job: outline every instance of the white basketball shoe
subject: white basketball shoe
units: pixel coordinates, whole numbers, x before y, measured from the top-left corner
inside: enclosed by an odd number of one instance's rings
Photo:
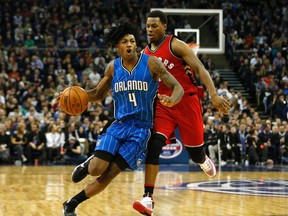
[[[217,173],[216,168],[212,160],[206,155],[206,160],[201,164],[199,164],[201,168],[207,176],[211,177],[211,178],[215,177]]]
[[[137,211],[143,215],[149,216],[153,216],[153,212],[154,204],[153,198],[149,196],[145,196],[140,200],[138,200],[133,203],[133,208]]]

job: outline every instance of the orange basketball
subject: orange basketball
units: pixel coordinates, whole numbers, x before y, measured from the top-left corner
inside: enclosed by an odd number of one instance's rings
[[[65,88],[63,92],[61,93],[60,98],[60,106],[62,110],[63,111],[68,114],[71,115],[79,115],[81,114],[87,109],[89,100],[88,99],[88,95],[86,91],[82,88],[78,86],[70,86],[66,88]]]

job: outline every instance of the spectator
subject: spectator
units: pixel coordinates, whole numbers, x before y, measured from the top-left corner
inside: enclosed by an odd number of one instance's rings
[[[64,144],[63,149],[64,147],[64,151],[61,151],[62,156],[63,154],[64,161],[66,164],[70,164],[77,165],[81,163],[87,159],[87,156],[82,153],[82,147],[80,146],[80,142],[73,136],[71,136],[68,142]]]
[[[60,157],[61,139],[61,135],[59,132],[57,124],[54,123],[50,125],[49,124],[48,131],[45,135],[46,135],[47,157],[48,156],[47,160],[48,164],[52,164],[53,163],[57,160],[61,158],[58,157]]]
[[[88,65],[88,67],[84,69],[83,73],[87,74],[88,76],[92,73],[94,72],[94,63],[92,62],[91,61]]]
[[[228,125],[224,124],[223,124],[220,132],[218,135],[219,141],[220,139],[221,161],[221,165],[226,165],[229,159],[229,162],[231,162],[233,158],[232,152],[232,148],[230,142],[229,135],[230,131],[230,127]]]
[[[241,144],[241,151],[242,159],[245,159],[247,153],[246,146],[246,138],[248,134],[247,127],[246,129],[246,124],[242,122],[240,124],[238,133],[239,133]]]
[[[91,123],[89,126],[88,130],[87,128],[87,133],[88,147],[89,145],[88,150],[88,154],[89,156],[92,155],[93,152],[95,148],[96,144],[96,140],[100,132],[100,124]]]
[[[248,159],[249,165],[259,165],[260,160],[258,152],[259,150],[259,146],[257,144],[259,138],[258,137],[256,134],[256,130],[255,132],[254,128],[250,128],[250,129],[247,136],[246,137],[246,152],[248,156]]]
[[[209,142],[208,148],[209,156],[214,163],[218,162],[221,163],[218,160],[219,154],[222,152],[219,152],[220,148],[220,142],[219,135],[221,131],[222,128],[220,123],[218,123],[214,125],[214,127],[213,131],[211,135],[207,137]],[[213,133],[216,136],[216,137],[213,136]],[[216,138],[217,136],[217,139],[214,138]]]
[[[285,126],[284,124],[280,126],[279,129],[281,150],[281,162],[287,164],[288,164],[288,125]]]
[[[2,123],[0,123],[0,163],[9,163],[10,161],[10,135],[6,133],[6,128],[4,124]]]
[[[234,25],[234,20],[232,18],[230,13],[229,12],[225,18],[224,17],[223,24],[224,30],[222,30],[226,33],[231,33],[232,30]]]
[[[35,108],[35,106],[31,105],[30,104],[29,111],[27,111],[24,117],[26,119],[27,119],[31,116],[32,116],[36,119],[41,119],[42,117],[40,113],[39,114]]]
[[[39,123],[35,122],[34,121],[31,125],[31,130],[29,134],[27,136],[28,140],[27,151],[27,157],[29,165],[34,163],[34,160],[39,160],[40,163],[45,164],[46,164],[46,139],[45,134],[41,132]]]
[[[78,133],[75,127],[75,123],[74,122],[70,122],[72,123],[69,123],[67,127],[63,127],[62,129],[61,136],[61,147],[62,147],[66,144],[67,147],[68,145],[68,144],[70,137],[75,137],[78,141],[79,137]],[[62,123],[65,124],[65,122]]]
[[[271,146],[269,150],[270,155],[267,156],[271,159],[272,159],[274,164],[280,164],[281,162],[281,158],[280,143],[281,137],[279,132],[279,128],[276,124],[272,126],[272,134],[270,139],[271,145]]]
[[[286,99],[285,101],[285,96],[283,95],[279,95],[278,99],[276,100],[275,107],[275,111],[276,117],[281,119],[282,120],[287,120],[288,106]]]
[[[265,30],[263,30],[259,31],[259,32],[255,39],[256,43],[257,44],[261,45],[265,44],[267,40],[267,36],[263,34],[263,31]]]
[[[235,125],[232,125],[230,131],[228,135],[229,137],[229,146],[227,146],[228,156],[228,158],[232,158],[232,161],[234,161],[236,165],[241,164],[241,142],[239,133],[237,133],[237,130]]]
[[[95,68],[94,68],[92,73],[88,74],[90,75],[88,76],[91,82],[92,86],[88,86],[91,88],[97,86],[97,85],[99,82],[101,78],[100,74],[97,72]]]
[[[33,70],[38,69],[42,71],[44,69],[44,65],[42,61],[38,56],[34,55],[33,54],[31,61],[31,69]]]
[[[8,74],[9,79],[13,82],[15,82],[15,83],[20,81],[21,79],[21,75],[18,71],[17,65],[15,64],[12,68],[11,72]]]
[[[258,134],[258,140],[257,145],[259,157],[259,161],[263,164],[264,164],[267,162],[268,158],[269,151],[271,148],[271,134],[272,136],[271,130],[271,126],[270,124],[266,124],[264,127],[264,130]]]
[[[16,160],[25,163],[27,162],[27,157],[25,156],[26,152],[27,145],[28,139],[27,140],[26,126],[24,123],[20,122],[19,122],[16,128],[15,133],[11,135],[12,153],[13,155],[15,151]]]

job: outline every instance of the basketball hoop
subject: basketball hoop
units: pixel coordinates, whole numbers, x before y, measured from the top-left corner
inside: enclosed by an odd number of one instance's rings
[[[188,46],[194,51],[195,55],[197,55],[200,45],[201,44],[193,43],[187,43]]]

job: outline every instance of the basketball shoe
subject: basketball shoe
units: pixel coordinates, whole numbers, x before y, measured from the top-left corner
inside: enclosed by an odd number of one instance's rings
[[[91,156],[87,159],[87,160],[75,167],[74,171],[72,173],[71,177],[73,182],[76,183],[77,183],[84,179],[88,174],[88,167],[90,160],[95,156],[93,155]]]
[[[133,208],[137,211],[143,215],[149,216],[153,216],[153,212],[154,204],[153,197],[152,195],[148,193],[143,196],[141,200],[138,200],[133,203]]]
[[[62,209],[64,216],[77,216],[76,212],[75,214],[75,209],[79,203],[74,199],[72,199],[65,201],[63,204],[63,209]]]
[[[206,157],[205,161],[201,164],[199,164],[201,168],[207,176],[211,177],[211,178],[215,177],[217,172],[216,173],[216,168],[214,164],[210,158],[206,155]]]

